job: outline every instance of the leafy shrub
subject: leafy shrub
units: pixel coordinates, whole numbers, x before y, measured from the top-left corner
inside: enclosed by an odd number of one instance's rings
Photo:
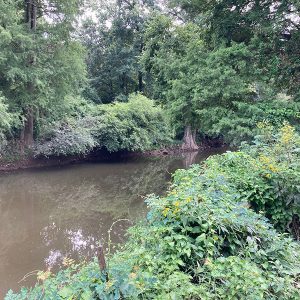
[[[71,120],[55,126],[45,135],[43,140],[39,142],[36,146],[35,153],[36,156],[47,156],[45,157],[54,156],[67,155],[86,154],[96,146],[96,143],[91,133],[91,130],[85,126],[87,121],[84,119],[78,119],[76,120]]]
[[[281,231],[287,231],[292,232],[295,238],[299,239],[300,235],[299,221],[300,213],[300,151],[300,138],[293,127],[286,123],[280,130],[276,130],[271,126],[266,123],[259,124],[261,135],[257,136],[253,145],[245,144],[242,146],[241,151],[235,152],[230,152],[224,155],[211,157],[206,163],[207,171],[216,174],[222,174],[234,188],[238,196],[238,200],[247,201],[256,212],[263,212],[268,219]]]
[[[156,147],[166,143],[170,141],[170,132],[167,119],[162,109],[155,105],[153,101],[140,94],[133,94],[129,96],[129,101],[125,103],[123,102],[118,102],[108,105],[98,105],[97,120],[93,129],[93,133],[100,147],[104,147],[111,152],[121,150],[138,151],[142,151]]]
[[[293,101],[283,94],[279,94],[277,99],[273,101],[263,101],[258,104],[260,110],[258,114],[256,114],[255,119],[255,125],[259,122],[267,122],[273,126],[277,128],[281,128],[286,121],[287,121],[295,126],[299,123],[299,102]]]
[[[175,173],[173,184],[165,197],[149,196],[147,201],[149,208],[147,222],[139,224],[130,229],[130,237],[127,243],[108,260],[107,279],[105,273],[101,273],[96,261],[80,266],[71,265],[65,270],[60,271],[56,276],[49,273],[42,273],[39,284],[31,290],[24,289],[18,294],[9,293],[5,300],[36,299],[40,298],[49,299],[224,299],[299,299],[300,245],[284,234],[277,232],[264,216],[248,208],[249,196],[241,192],[241,184],[251,184],[252,177],[241,175],[241,179],[237,183],[227,173],[242,170],[251,173],[253,169],[247,169],[246,154],[241,152],[229,153],[224,155],[210,158],[202,166],[196,165],[188,170],[179,170]],[[249,153],[248,158],[254,160]]]
[[[10,130],[11,126],[15,123],[16,116],[15,115],[8,112],[8,107],[4,102],[4,97],[1,96],[1,92],[0,94],[0,117],[1,115],[0,122],[0,150],[6,143],[6,133]],[[1,153],[0,156],[1,158]]]
[[[256,123],[265,122],[279,129],[285,124],[283,123],[287,121],[296,126],[299,122],[299,104],[298,102],[276,99],[271,101],[251,101],[251,103],[235,101],[232,102],[232,110],[224,109],[217,107],[211,110],[209,118],[206,110],[204,110],[200,116],[203,120],[205,117],[205,125],[201,128],[205,134],[212,136],[222,137],[227,144],[238,146],[244,141],[252,141],[260,132],[259,128],[257,128]]]
[[[105,148],[110,152],[123,150],[134,151],[142,151],[159,146],[170,141],[170,133],[168,121],[163,111],[160,107],[155,106],[153,101],[139,94],[130,95],[128,103],[120,102],[116,102],[113,104],[106,104],[90,107],[80,116],[55,125],[48,133],[46,133],[36,147],[36,155],[51,156],[81,154],[85,154],[94,148]]]

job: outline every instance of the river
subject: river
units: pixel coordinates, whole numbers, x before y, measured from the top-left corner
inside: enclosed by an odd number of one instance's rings
[[[64,257],[74,258],[77,262],[90,259],[95,254],[94,245],[99,242],[107,243],[108,231],[116,220],[127,219],[116,223],[111,229],[111,239],[114,245],[124,242],[124,234],[129,226],[146,215],[147,209],[144,200],[146,195],[150,193],[161,194],[165,192],[170,182],[172,172],[179,168],[186,168],[192,162],[201,162],[211,154],[223,152],[223,149],[215,149],[202,152],[193,157],[189,154],[182,156],[172,156],[141,158],[129,158],[107,163],[88,163],[45,169],[20,171],[0,175],[0,299],[3,299],[9,289],[17,291],[23,286],[31,286],[35,284],[36,278],[36,270],[48,270],[57,271],[61,266]],[[31,270],[35,272],[30,276]]]

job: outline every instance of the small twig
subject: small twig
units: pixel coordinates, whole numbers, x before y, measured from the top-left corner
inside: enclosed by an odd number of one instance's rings
[[[36,270],[32,271],[28,273],[25,275],[24,276],[18,283],[18,284],[25,280],[29,277],[35,275],[37,275],[38,272],[40,272],[40,270]]]
[[[113,228],[113,226],[119,222],[124,221],[128,221],[126,222],[132,223],[132,221],[128,219],[119,219],[115,221],[114,221],[110,227],[110,229],[108,231],[108,253],[110,256],[111,248],[111,232]]]
[[[105,257],[103,249],[103,246],[101,245],[100,244],[97,248],[97,253],[98,261],[101,272],[105,272],[106,270],[106,264]]]

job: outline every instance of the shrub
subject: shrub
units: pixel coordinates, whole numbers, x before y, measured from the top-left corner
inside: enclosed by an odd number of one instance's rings
[[[96,145],[96,143],[91,133],[91,131],[86,125],[86,119],[78,119],[74,120],[70,120],[66,122],[59,124],[54,125],[49,132],[45,134],[44,139],[37,143],[35,150],[35,156],[43,156],[47,157],[52,156],[65,156],[70,155],[85,154],[92,150]]]
[[[168,121],[163,111],[159,106],[155,106],[154,101],[151,100],[140,94],[130,94],[128,102],[118,102],[108,105],[98,105],[97,120],[93,129],[93,134],[100,147],[104,147],[109,151],[127,150],[130,151],[142,151],[157,147],[170,141],[170,130]]]
[[[299,103],[289,100],[276,99],[271,101],[255,101],[251,103],[235,101],[232,104],[232,110],[224,109],[217,107],[210,112],[211,118],[208,118],[207,111],[204,109],[200,117],[205,120],[205,125],[201,129],[206,134],[213,137],[222,137],[226,143],[235,146],[239,146],[244,141],[249,141],[251,142],[260,131],[256,124],[260,122],[267,122],[277,128],[281,128],[286,120],[295,126],[298,126],[299,122]]]
[[[259,124],[261,135],[257,136],[253,144],[244,144],[240,151],[226,153],[225,155],[215,156],[207,160],[206,167],[208,173],[217,174],[222,174],[237,192],[237,201],[246,201],[257,212],[262,212],[274,225],[278,230],[292,232],[295,238],[299,240],[300,234],[299,227],[300,207],[299,203],[300,195],[300,138],[293,127],[286,123],[280,130],[276,130],[266,123]]]
[[[1,152],[1,148],[6,145],[6,136],[7,132],[11,129],[12,125],[16,122],[16,115],[12,114],[13,113],[8,112],[8,107],[4,102],[4,96],[3,98],[0,92],[0,117],[1,115],[0,122],[0,150]],[[0,156],[1,158],[1,154],[0,152]]]
[[[44,133],[43,137],[37,145],[36,150],[36,155],[51,156],[85,154],[94,148],[104,148],[111,152],[123,150],[132,151],[142,151],[157,147],[170,141],[170,133],[168,121],[162,109],[155,105],[153,101],[139,94],[132,94],[127,103],[116,102],[112,104],[105,104],[91,107],[86,111],[84,116],[79,116],[61,123],[55,124],[53,128]]]

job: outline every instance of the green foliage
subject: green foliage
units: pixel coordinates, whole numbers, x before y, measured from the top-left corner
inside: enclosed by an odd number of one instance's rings
[[[47,157],[52,156],[65,156],[70,155],[85,154],[92,150],[96,145],[96,143],[92,135],[90,130],[85,125],[83,119],[74,120],[70,119],[67,123],[62,123],[51,129],[49,133],[45,135],[43,141],[36,145],[36,149],[35,154],[38,156],[42,155]]]
[[[66,101],[66,96],[78,94],[85,83],[85,77],[84,48],[70,36],[74,29],[72,25],[80,2],[76,0],[68,1],[63,0],[49,1],[38,1],[37,25],[35,30],[29,30],[25,18],[26,2],[19,0],[17,1],[0,1],[0,17],[1,21],[0,28],[0,90],[6,98],[9,111],[20,113],[24,122],[28,117],[28,110],[32,111],[34,122],[41,118],[50,122],[61,118],[65,111]],[[35,124],[35,131],[39,130]]]
[[[0,89],[9,112],[18,113],[22,125],[12,131],[14,138],[20,136],[31,145],[33,134],[35,139],[43,139],[44,127],[61,127],[68,118],[73,118],[69,101],[82,95],[95,103],[127,102],[130,93],[143,92],[148,98],[159,100],[171,117],[170,121],[179,138],[184,128],[190,128],[193,135],[198,131],[203,136],[222,139],[238,146],[243,140],[250,140],[257,134],[256,123],[265,120],[279,127],[286,119],[295,126],[299,121],[298,111],[299,89],[299,4],[294,0],[292,4],[285,2],[275,4],[270,1],[256,1],[250,4],[244,0],[233,3],[229,1],[201,1],[169,0],[164,6],[160,1],[146,0],[117,0],[107,4],[92,1],[72,0],[33,1],[38,3],[36,28],[30,28],[25,16],[26,6],[24,1],[1,1],[0,2]],[[87,21],[82,9],[87,9],[94,16],[93,21]],[[107,145],[111,149],[133,149],[130,145],[119,146]],[[113,144],[120,144],[116,133],[112,132],[107,135],[115,135]],[[117,124],[122,132],[125,125]],[[75,33],[75,26],[80,28]],[[31,125],[33,120],[34,132]]]
[[[17,116],[14,114],[8,112],[8,106],[9,105],[5,104],[4,97],[0,95],[0,117],[1,115],[0,124],[0,150],[2,150],[1,148],[5,145],[6,141],[6,136],[7,134],[10,130],[13,125],[17,125]],[[0,156],[1,158],[1,154]]]
[[[299,123],[299,102],[295,102],[290,100],[289,98],[285,99],[284,95],[279,94],[277,100],[270,102],[264,101],[266,102],[259,103],[259,109],[262,111],[256,116],[255,124],[263,121],[268,123],[276,128],[282,127],[286,121],[287,121],[297,128]]]
[[[129,94],[137,91],[142,92],[145,87],[145,79],[142,73],[141,67],[138,61],[143,48],[143,35],[144,25],[148,17],[149,11],[153,10],[155,5],[152,0],[140,1],[130,1],[118,0],[105,5],[102,2],[97,9],[98,13],[96,22],[85,22],[81,35],[81,38],[88,51],[88,69],[90,80],[90,87],[84,94],[97,103],[112,103],[115,99],[122,100],[126,100]]]
[[[131,94],[128,102],[116,102],[112,104],[94,106],[86,103],[82,102],[82,107],[73,111],[75,118],[66,120],[65,122],[57,124],[48,133],[44,133],[44,137],[36,148],[36,155],[52,156],[80,154],[85,154],[95,148],[104,148],[111,152],[123,150],[132,151],[142,151],[158,147],[164,143],[169,142],[171,136],[168,121],[162,109],[155,105],[153,101],[140,94]]]
[[[127,103],[117,102],[110,105],[100,105],[96,124],[93,130],[93,133],[99,145],[106,148],[109,151],[125,150],[132,151],[142,151],[161,146],[161,145],[170,141],[170,130],[168,124],[168,120],[160,107],[155,105],[153,101],[140,94],[133,94],[129,96],[129,100]]]
[[[16,299],[21,300],[30,299],[38,299],[42,294],[44,299],[87,299],[91,299],[92,293],[88,290],[91,284],[90,279],[94,277],[95,283],[100,279],[99,273],[93,264],[84,268],[80,272],[79,269],[80,266],[76,266],[71,262],[67,262],[69,267],[65,270],[59,272],[56,277],[51,276],[51,279],[45,280],[52,274],[49,272],[40,272],[38,276],[40,281],[45,283],[38,287],[29,296],[24,288],[17,297],[10,292],[7,294],[6,299]],[[54,287],[60,285],[63,287],[58,290]],[[62,286],[67,285],[67,288]]]
[[[299,123],[298,108],[298,103],[283,94],[276,95],[277,90],[268,82],[257,64],[257,58],[252,48],[245,42],[232,41],[229,45],[220,41],[217,47],[211,47],[205,39],[207,33],[203,27],[193,23],[187,23],[175,26],[169,18],[158,15],[152,18],[147,24],[145,35],[145,47],[141,61],[145,70],[152,76],[153,96],[162,99],[165,106],[172,116],[172,124],[180,129],[184,126],[189,125],[198,130],[204,135],[221,138],[233,145],[238,145],[243,141],[252,139],[257,133],[256,126],[258,122],[266,120],[279,127],[287,120],[294,124]]]
[[[163,6],[159,1],[119,0],[105,5],[96,1],[66,0],[38,1],[37,24],[35,29],[30,30],[24,15],[26,8],[24,1],[1,1],[0,2],[0,90],[4,97],[8,110],[21,116],[21,126],[13,131],[14,137],[18,137],[22,128],[29,129],[23,131],[24,144],[28,134],[42,140],[45,127],[61,127],[68,118],[73,118],[69,101],[82,95],[95,103],[127,102],[130,93],[143,92],[147,97],[160,101],[170,116],[170,121],[179,138],[184,128],[191,128],[194,135],[197,131],[203,136],[219,138],[238,146],[243,140],[250,140],[257,134],[256,123],[265,119],[277,127],[287,120],[294,125],[298,124],[299,74],[299,4],[294,1],[292,5],[283,1],[275,5],[269,1],[257,1],[253,3],[243,0],[233,4],[229,1],[202,1],[170,0]],[[94,4],[93,21],[86,21],[81,9],[88,9],[90,17],[91,2]],[[112,144],[121,144],[114,129],[109,126],[110,136],[116,135]],[[134,149],[129,144],[122,146],[106,145],[111,149]],[[126,125],[118,124],[120,131],[125,130]],[[31,120],[34,124],[34,133],[31,129]],[[79,24],[75,22],[81,13]],[[76,33],[75,25],[81,25]]]
[[[71,265],[65,270],[60,271],[56,277],[48,272],[39,274],[40,284],[31,290],[23,289],[19,295],[9,291],[6,300],[34,299],[47,296],[57,299],[139,299],[296,299],[300,298],[299,285],[300,267],[299,263],[300,245],[284,234],[277,232],[264,216],[249,208],[250,203],[255,210],[254,204],[268,199],[258,185],[268,186],[268,180],[276,182],[277,171],[267,162],[261,160],[262,155],[268,155],[279,148],[279,167],[287,167],[283,157],[288,154],[281,149],[293,144],[297,138],[292,136],[293,128],[286,125],[272,145],[268,144],[248,146],[249,154],[239,151],[210,158],[202,165],[196,165],[188,170],[178,170],[174,175],[174,182],[165,197],[159,197],[152,195],[148,197],[149,212],[146,223],[139,224],[130,229],[129,241],[117,252],[108,258],[107,281],[105,274],[100,272],[96,261],[82,266]],[[271,192],[270,199],[274,196],[272,204],[281,203]],[[257,188],[255,198],[249,187]],[[278,226],[276,219],[271,220]],[[253,182],[255,176],[260,178]],[[252,175],[257,167],[258,171]]]
[[[278,131],[265,123],[259,123],[260,129],[264,134],[257,136],[254,145],[250,145],[244,144],[241,151],[215,157],[207,161],[207,167],[217,173],[222,175],[230,182],[234,185],[239,199],[247,201],[255,211],[263,213],[274,225],[278,230],[291,232],[296,239],[300,239],[298,222],[300,214],[299,197],[299,153],[300,139],[294,128],[287,124]]]
[[[199,112],[205,121],[206,124],[204,132],[210,136],[222,137],[227,143],[235,146],[239,145],[244,141],[251,142],[259,132],[257,124],[261,122],[267,122],[276,128],[280,128],[287,121],[294,125],[298,129],[299,118],[298,109],[300,103],[283,99],[266,100],[244,102],[238,101],[233,101],[230,109],[226,108],[222,109],[220,106],[216,107],[212,110],[208,108]]]
[[[236,1],[233,3],[229,1],[207,1],[169,0],[171,6],[181,12],[181,16],[186,20],[193,21],[203,28],[205,32],[203,38],[210,49],[214,49],[219,47],[225,43],[226,47],[230,47],[234,43],[244,43],[255,56],[255,66],[262,77],[274,90],[279,91],[284,90],[299,100],[299,82],[295,82],[295,78],[299,77],[299,57],[295,54],[299,52],[299,1],[294,1],[290,2],[280,1],[276,5],[271,1],[264,1],[260,0],[249,3],[249,1],[243,0]]]

